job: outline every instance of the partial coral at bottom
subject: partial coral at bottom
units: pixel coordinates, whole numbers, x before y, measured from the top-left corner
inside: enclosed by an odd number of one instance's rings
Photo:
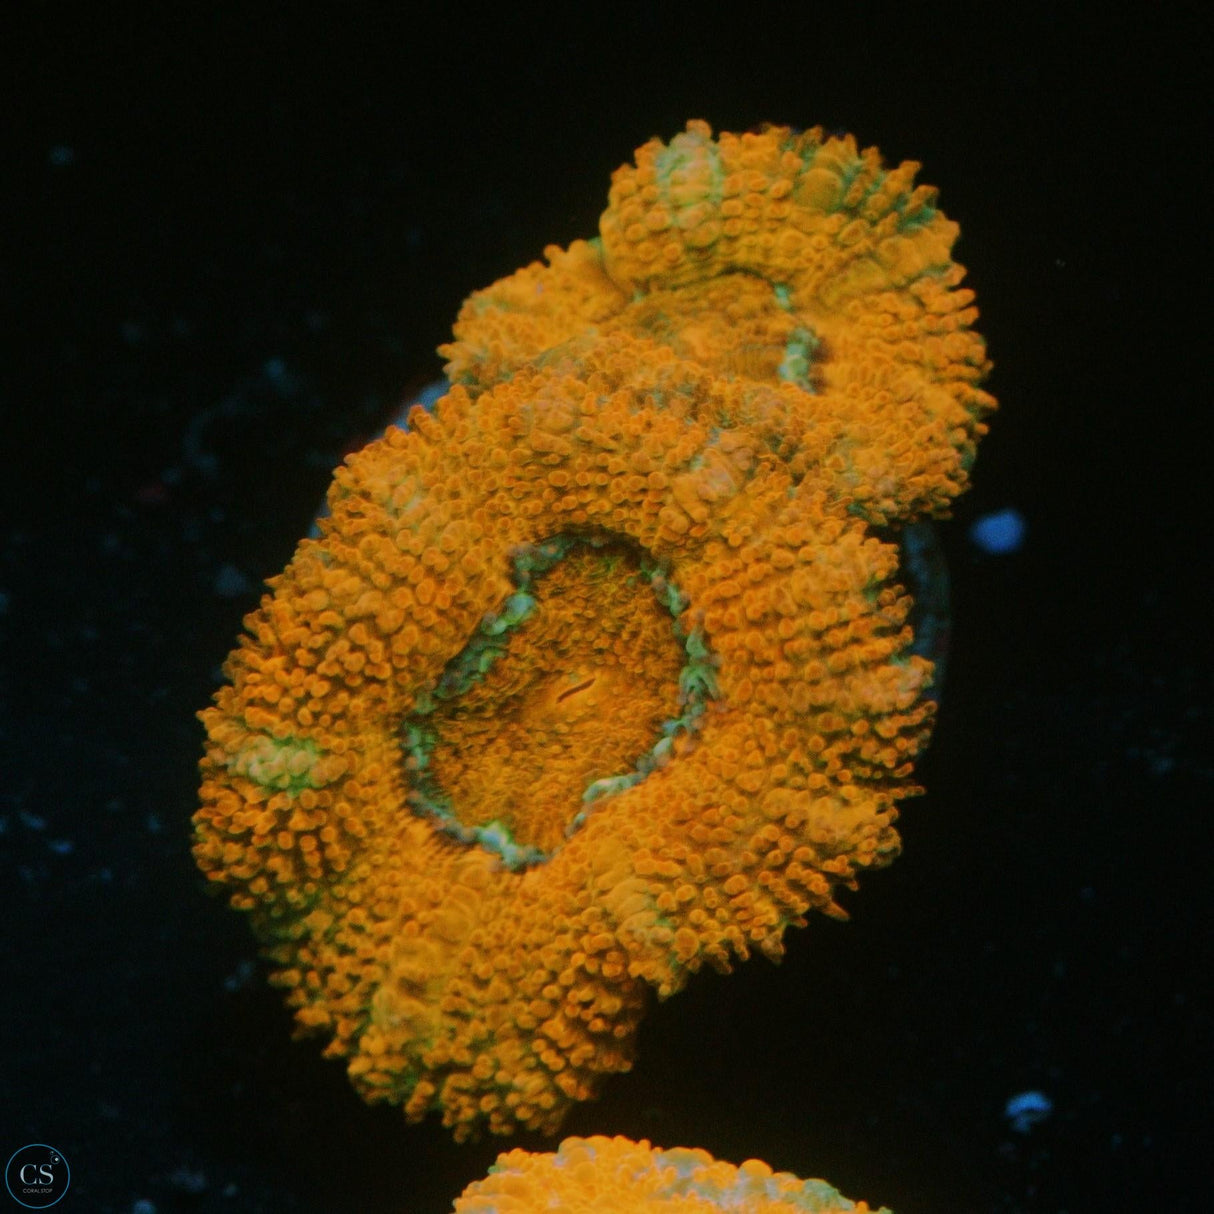
[[[890,1214],[889,1210],[873,1211],[867,1203],[850,1201],[823,1180],[803,1180],[789,1173],[777,1173],[760,1160],[748,1160],[738,1167],[715,1159],[704,1150],[681,1148],[663,1150],[622,1137],[566,1138],[555,1153],[531,1153],[518,1149],[501,1154],[487,1177],[470,1185],[456,1201],[453,1214],[677,1214],[715,1214],[722,1211],[744,1211],[748,1214]]]

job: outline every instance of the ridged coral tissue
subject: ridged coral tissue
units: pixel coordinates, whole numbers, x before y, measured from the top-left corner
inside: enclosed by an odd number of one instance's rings
[[[951,247],[957,233],[909,162],[891,170],[852,140],[778,127],[717,138],[695,121],[667,144],[650,141],[614,176],[598,239],[573,243],[469,298],[444,349],[451,391],[338,468],[317,539],[306,539],[250,617],[205,722],[195,853],[200,868],[248,915],[302,1030],[322,1034],[365,1098],[400,1103],[411,1120],[437,1109],[459,1139],[477,1131],[556,1130],[572,1103],[592,1096],[605,1075],[628,1069],[647,994],[669,997],[705,962],[723,970],[756,950],[778,959],[784,932],[814,910],[841,917],[836,893],[897,854],[896,803],[917,791],[911,767],[932,726],[931,663],[912,651],[909,596],[898,581],[896,528],[943,513],[964,486],[992,399],[979,387],[990,366]]]

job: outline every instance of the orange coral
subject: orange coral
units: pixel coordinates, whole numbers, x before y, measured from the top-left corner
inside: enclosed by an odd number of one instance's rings
[[[837,429],[830,443],[854,510],[879,523],[947,509],[948,500],[962,490],[992,399],[977,387],[990,368],[982,339],[968,328],[976,318],[972,291],[957,288],[965,272],[948,255],[959,228],[935,207],[936,189],[913,184],[916,162],[885,170],[875,149],[858,152],[852,136],[824,139],[820,127],[800,134],[779,127],[713,140],[707,123],[693,122],[667,146],[655,139],[637,151],[637,164],[616,170],[599,240],[546,250],[549,265],[534,264],[468,298],[455,327],[457,341],[443,348],[451,377],[474,393],[537,359],[554,358],[569,340],[585,332],[643,335],[723,376],[799,387],[789,413],[798,425],[819,428],[826,417]],[[789,423],[769,418],[770,429],[782,435]]]
[[[697,1214],[744,1210],[759,1214],[868,1214],[870,1208],[865,1202],[853,1203],[822,1180],[803,1180],[789,1173],[776,1173],[764,1162],[750,1159],[737,1167],[717,1160],[701,1149],[654,1149],[649,1142],[597,1136],[588,1139],[566,1138],[554,1154],[532,1154],[519,1149],[501,1154],[485,1179],[471,1184],[455,1202],[454,1214],[597,1214],[608,1209],[619,1214],[658,1214],[663,1211]]]
[[[667,148],[651,143],[616,178],[601,242],[579,243],[473,297],[447,350],[456,388],[338,469],[320,539],[305,541],[247,624],[211,710],[194,849],[200,867],[250,913],[302,1028],[324,1031],[366,1098],[402,1102],[411,1120],[439,1107],[455,1133],[557,1128],[571,1102],[591,1096],[603,1074],[627,1069],[647,988],[671,995],[706,961],[723,969],[755,948],[779,958],[784,930],[814,908],[841,916],[833,892],[896,853],[895,801],[914,792],[910,765],[931,727],[930,663],[912,655],[895,549],[868,526],[943,509],[961,486],[991,400],[975,386],[987,365],[948,247],[955,233],[905,167],[888,174],[850,142],[779,129],[716,141],[696,122]]]

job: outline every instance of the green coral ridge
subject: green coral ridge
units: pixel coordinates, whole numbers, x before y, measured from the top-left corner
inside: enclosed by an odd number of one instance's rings
[[[786,341],[782,359],[777,370],[778,377],[783,381],[793,383],[811,393],[815,392],[811,374],[820,343],[813,331],[805,326],[797,326]],[[790,288],[784,284],[777,284],[773,289],[777,304],[782,309],[789,312],[793,311],[793,307]]]
[[[580,545],[595,548],[619,545],[616,538],[592,534],[555,536],[539,544],[520,546],[512,554],[516,590],[497,612],[487,613],[464,649],[448,663],[434,688],[419,694],[401,729],[401,745],[414,781],[408,800],[414,811],[429,817],[447,834],[465,844],[482,846],[498,856],[503,866],[513,871],[548,860],[551,854],[535,846],[517,844],[508,826],[499,819],[472,827],[460,821],[445,793],[429,773],[430,759],[440,738],[429,718],[441,703],[457,699],[483,678],[506,651],[510,636],[536,608],[535,581]],[[679,675],[679,716],[662,722],[661,737],[629,772],[593,781],[582,793],[583,808],[569,821],[565,836],[571,836],[606,799],[635,785],[671,759],[675,737],[697,731],[707,700],[719,697],[716,675],[717,660],[706,644],[701,627],[685,630],[679,620],[690,602],[668,577],[668,571],[647,552],[640,552],[639,571],[663,608],[673,616],[673,632],[688,657]],[[602,555],[609,571],[621,560],[617,553]]]
[[[260,786],[294,796],[306,788],[320,787],[325,781],[315,779],[315,769],[322,756],[321,748],[310,739],[285,738],[280,740],[264,734],[259,734],[250,739],[227,763],[229,771],[247,778]]]
[[[799,1179],[787,1173],[758,1176],[741,1169],[727,1169],[733,1175],[727,1180],[705,1167],[701,1152],[680,1148],[654,1152],[653,1159],[657,1170],[672,1169],[674,1174],[668,1182],[654,1189],[650,1197],[670,1200],[697,1197],[713,1203],[720,1209],[741,1211],[751,1208],[755,1202],[781,1202],[811,1214],[818,1214],[822,1211],[855,1210],[856,1206],[825,1181],[812,1179],[799,1181],[800,1191],[790,1191],[786,1182]]]

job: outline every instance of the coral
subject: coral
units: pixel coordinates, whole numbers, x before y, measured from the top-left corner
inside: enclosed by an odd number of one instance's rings
[[[759,1214],[868,1214],[870,1208],[865,1202],[853,1203],[822,1180],[803,1180],[789,1173],[776,1173],[760,1160],[749,1160],[737,1167],[717,1160],[701,1149],[655,1149],[646,1141],[600,1137],[565,1139],[554,1154],[533,1154],[517,1149],[500,1155],[487,1177],[470,1185],[456,1201],[453,1214],[597,1214],[609,1210],[617,1214],[706,1214],[744,1210]]]
[[[916,162],[886,171],[875,148],[858,152],[852,136],[824,139],[819,127],[797,135],[785,127],[712,139],[707,123],[693,122],[667,146],[655,139],[637,151],[637,164],[616,170],[599,240],[546,250],[548,265],[534,264],[468,298],[455,327],[456,341],[444,348],[450,376],[474,393],[535,361],[555,358],[578,334],[624,332],[653,339],[678,356],[733,379],[801,388],[789,398],[787,420],[766,419],[774,432],[834,425],[831,447],[853,510],[878,523],[941,511],[964,486],[992,399],[977,386],[989,370],[982,339],[969,328],[977,315],[971,291],[957,288],[965,272],[949,256],[959,228],[937,209],[935,188],[915,185]]]
[[[338,469],[318,539],[307,539],[247,623],[206,723],[195,853],[201,869],[249,913],[302,1029],[323,1032],[366,1098],[402,1103],[411,1120],[437,1108],[460,1139],[479,1128],[556,1130],[572,1102],[592,1096],[603,1075],[628,1069],[647,990],[670,996],[705,962],[724,970],[756,949],[778,959],[784,931],[814,909],[842,917],[835,893],[896,854],[895,802],[915,792],[911,764],[931,729],[930,662],[913,654],[895,544],[872,527],[942,511],[961,488],[991,401],[976,385],[988,366],[948,247],[955,233],[906,166],[885,174],[873,152],[780,128],[716,141],[696,122],[666,148],[653,142],[616,176],[600,242],[580,242],[472,297],[446,350],[455,387],[430,413],[420,409]]]

